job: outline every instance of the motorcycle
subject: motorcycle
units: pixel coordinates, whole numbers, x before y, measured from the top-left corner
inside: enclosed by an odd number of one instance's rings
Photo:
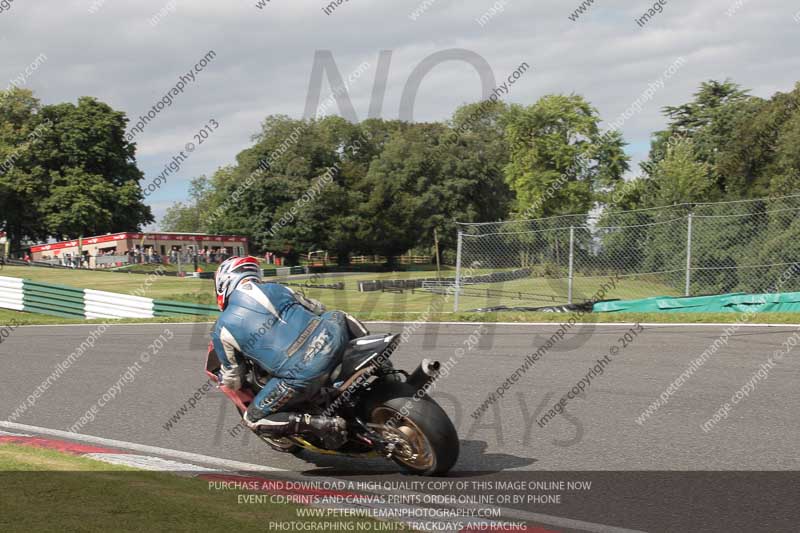
[[[325,454],[355,457],[384,457],[396,463],[409,473],[428,476],[443,475],[453,467],[459,456],[459,441],[456,429],[447,414],[427,393],[428,386],[436,379],[441,364],[425,359],[411,374],[394,368],[389,358],[400,342],[399,334],[363,335],[350,340],[337,367],[327,376],[321,389],[306,403],[297,407],[296,411],[313,415],[340,416],[347,422],[348,432],[346,441],[333,442],[305,435],[272,438],[256,433],[264,442],[276,451],[297,455],[304,450]],[[219,372],[221,364],[211,343],[206,362],[206,373],[235,404],[241,415],[271,376],[249,358],[245,358],[246,370],[245,382],[241,390],[232,390],[220,383]]]

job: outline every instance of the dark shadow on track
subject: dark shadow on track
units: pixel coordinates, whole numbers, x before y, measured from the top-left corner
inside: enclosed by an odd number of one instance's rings
[[[538,459],[521,457],[503,453],[486,453],[488,446],[485,441],[469,440],[460,440],[460,458],[453,470],[445,477],[466,477],[487,475],[528,466],[535,463]],[[300,458],[320,468],[305,471],[304,475],[315,476],[362,476],[367,472],[371,475],[388,475],[401,473],[398,465],[379,458],[371,459],[351,458],[317,454],[304,451]]]

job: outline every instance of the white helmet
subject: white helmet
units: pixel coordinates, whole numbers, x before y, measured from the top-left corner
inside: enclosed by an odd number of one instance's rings
[[[221,263],[215,274],[215,286],[218,306],[221,311],[225,309],[228,303],[228,299],[239,283],[246,279],[251,278],[262,281],[262,271],[258,261],[255,257],[249,256],[247,257],[232,257]]]

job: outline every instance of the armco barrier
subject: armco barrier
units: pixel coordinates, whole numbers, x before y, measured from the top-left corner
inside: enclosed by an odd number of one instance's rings
[[[22,311],[24,306],[23,295],[23,280],[18,278],[4,277],[0,277],[0,308],[10,309],[18,311]]]
[[[44,314],[62,317],[77,317],[94,319],[139,318],[151,318],[155,316],[215,316],[220,313],[214,306],[159,300],[125,294],[70,287],[39,282],[18,278],[0,277],[0,308]]]
[[[63,317],[85,317],[84,290],[76,288],[24,280],[23,287],[23,311],[46,314]]]
[[[304,282],[278,282],[282,285],[291,287],[310,288],[326,289],[339,290],[344,290],[345,286],[345,282],[338,282],[325,284],[319,283],[310,283],[308,281]]]
[[[295,266],[293,267],[277,267],[275,270],[275,275],[279,277],[301,274],[308,274],[308,268],[301,266]]]
[[[187,303],[181,302],[158,300],[153,300],[154,308],[154,316],[164,316],[168,317],[183,316],[215,316],[219,314],[219,310],[214,306]]]
[[[154,314],[154,300],[148,298],[94,290],[90,289],[84,289],[85,318],[152,318]]]

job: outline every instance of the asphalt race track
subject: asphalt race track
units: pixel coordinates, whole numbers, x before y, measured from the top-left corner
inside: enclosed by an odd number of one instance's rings
[[[504,393],[504,398],[476,420],[470,414],[558,329],[557,325],[490,325],[475,347],[460,358],[453,357],[480,325],[429,324],[419,328],[392,356],[397,367],[411,370],[423,357],[457,361],[448,376],[441,378],[432,394],[453,417],[461,437],[461,457],[451,477],[470,479],[594,480],[594,488],[582,494],[569,494],[561,504],[518,506],[533,512],[638,530],[667,531],[679,524],[683,530],[722,531],[731,526],[757,528],[774,519],[768,530],[781,531],[783,525],[798,522],[787,502],[797,502],[800,461],[800,388],[800,347],[789,353],[708,433],[701,428],[796,330],[796,326],[741,327],[641,426],[635,419],[705,350],[721,337],[723,326],[648,325],[629,342],[621,340],[631,325],[577,325]],[[390,463],[303,454],[304,460],[272,451],[246,431],[235,437],[229,433],[239,418],[222,394],[212,390],[168,430],[164,425],[206,381],[203,366],[209,324],[112,325],[85,354],[62,374],[27,411],[12,422],[66,431],[119,380],[153,340],[169,329],[174,335],[97,414],[79,433],[299,471],[307,475],[357,478],[367,472],[384,480],[405,479]],[[97,326],[22,326],[0,345],[4,372],[0,382],[0,419],[6,419]],[[603,357],[615,354],[583,395],[567,403],[566,412],[543,425],[536,422]],[[401,330],[401,325],[371,324],[372,332]]]

